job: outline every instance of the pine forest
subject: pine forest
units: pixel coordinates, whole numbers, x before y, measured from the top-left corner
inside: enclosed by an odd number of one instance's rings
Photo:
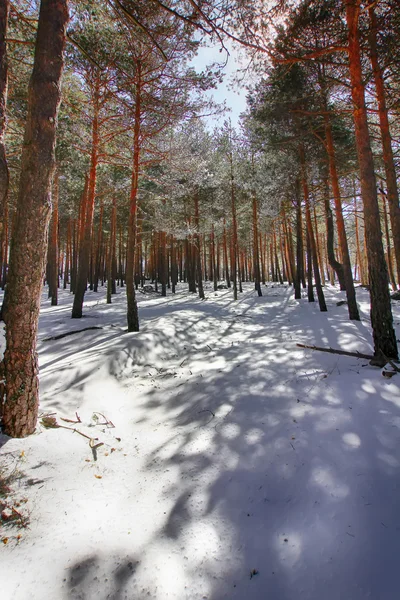
[[[400,3],[396,0],[0,0],[0,596],[5,600],[398,600],[398,557],[400,550],[400,50]]]

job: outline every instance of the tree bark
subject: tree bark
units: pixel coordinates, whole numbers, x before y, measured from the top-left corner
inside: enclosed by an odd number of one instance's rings
[[[93,97],[93,107],[92,138],[91,158],[85,214],[84,217],[82,242],[80,246],[78,261],[78,268],[76,280],[76,286],[72,312],[72,318],[82,318],[84,297],[87,287],[87,283],[90,266],[90,261],[92,241],[92,235],[94,211],[96,192],[97,169],[99,158],[99,101],[100,75],[97,73],[94,84]]]
[[[361,53],[359,31],[360,0],[344,0],[346,11],[346,18],[348,29],[348,52],[356,141],[361,184],[361,192],[364,208],[364,220],[367,249],[371,306],[371,320],[375,353],[378,357],[382,353],[390,358],[398,358],[398,352],[392,317],[391,304],[388,283],[388,276],[383,247],[377,192],[376,179],[368,125],[361,59]]]
[[[370,5],[368,11],[371,24],[369,37],[370,47],[370,55],[374,78],[376,93],[378,104],[378,112],[383,152],[383,159],[386,177],[387,197],[395,253],[397,272],[397,280],[400,286],[400,218],[399,195],[397,183],[396,170],[394,161],[390,128],[386,103],[383,74],[379,64],[377,41],[377,34],[378,26],[374,6]]]
[[[327,113],[325,116],[325,132],[329,165],[330,178],[333,192],[338,235],[343,264],[343,275],[348,306],[349,318],[352,320],[360,320],[359,312],[357,305],[349,251],[343,215],[338,175],[336,165],[336,161],[331,124]]]
[[[130,199],[130,207],[128,228],[126,274],[127,314],[128,332],[132,332],[139,331],[139,318],[135,291],[134,282],[134,268],[136,233],[137,209],[137,197],[139,177],[140,151],[141,115],[142,84],[141,79],[141,62],[137,63],[137,78],[136,85],[133,142],[133,158]]]
[[[394,292],[397,288],[396,281],[394,274],[392,262],[392,258],[391,243],[390,239],[388,218],[386,208],[386,198],[385,194],[383,190],[383,185],[381,182],[382,191],[381,193],[382,203],[384,222],[386,241],[387,253],[387,262],[389,278]]]
[[[59,257],[58,222],[58,177],[56,172],[54,179],[52,201],[53,206],[50,224],[48,257],[48,276],[49,298],[51,298],[51,305],[56,306],[58,303],[58,261]]]
[[[7,261],[7,245],[6,240],[7,236],[8,200],[9,178],[9,171],[6,156],[5,141],[4,139],[6,127],[6,113],[8,82],[8,65],[6,39],[8,26],[9,7],[10,5],[9,0],[0,0],[0,222],[1,226],[0,243],[0,281]]]
[[[112,300],[113,287],[114,275],[113,263],[115,254],[116,246],[116,199],[114,196],[111,214],[111,226],[109,246],[109,250],[107,258],[107,291],[106,300],[107,304],[111,304]]]
[[[298,182],[296,185],[296,262],[295,285],[295,299],[301,299],[301,285],[304,278],[304,262],[303,235],[302,216],[301,205],[301,199]]]
[[[231,266],[233,285],[233,290],[234,300],[238,300],[237,279],[237,262],[238,250],[237,227],[236,206],[235,191],[235,187],[233,169],[233,161],[232,154],[230,154],[231,183],[231,200],[232,222],[232,257]]]
[[[46,256],[48,228],[51,210],[51,186],[55,163],[55,147],[57,119],[61,95],[60,87],[63,67],[63,59],[68,18],[68,0],[42,0],[40,8],[33,69],[28,92],[28,109],[21,162],[21,172],[15,222],[11,245],[9,281],[7,286],[5,318],[6,326],[6,349],[4,357],[5,401],[3,408],[3,432],[13,437],[25,437],[35,430],[38,411],[38,364],[36,348],[40,303]]]
[[[322,287],[315,240],[312,223],[310,202],[305,160],[303,147],[300,147],[300,155],[302,171],[302,178],[305,206],[306,221],[309,247],[309,260],[311,257],[313,268],[317,294],[320,309],[321,313],[327,311],[326,304]]]
[[[97,239],[96,248],[95,262],[94,275],[93,289],[96,293],[98,290],[98,284],[100,276],[101,266],[102,251],[103,241],[103,212],[104,210],[103,201],[101,201],[100,208],[99,222]]]
[[[258,219],[257,198],[255,193],[253,193],[252,203],[253,223],[253,267],[254,275],[255,289],[259,297],[262,297],[261,283],[260,262],[259,255],[258,232]]]
[[[205,297],[203,285],[203,279],[201,259],[201,249],[199,227],[199,200],[198,193],[195,193],[194,198],[194,204],[195,212],[194,216],[195,232],[195,251],[196,271],[199,297],[204,300]]]

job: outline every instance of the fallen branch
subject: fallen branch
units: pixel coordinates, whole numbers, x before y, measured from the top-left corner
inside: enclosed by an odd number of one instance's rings
[[[98,425],[105,425],[110,428],[115,428],[115,426],[111,420],[107,418],[104,414],[101,413],[96,411],[96,412],[93,413],[93,415],[99,415],[104,418],[105,422],[103,423],[98,423]]]
[[[60,417],[64,422],[73,423],[71,424],[81,423],[81,420],[77,412],[76,413],[76,420],[68,419],[69,418],[64,418]]]
[[[394,370],[395,372],[400,373],[400,369],[392,360],[388,358],[384,355],[383,355],[385,359],[391,366]]]
[[[91,330],[99,330],[104,328],[100,326],[91,326],[82,329],[63,333],[55,336],[44,338],[43,341],[52,341],[62,339],[66,337],[86,331]]]
[[[340,355],[344,355],[359,358],[370,360],[376,359],[376,357],[372,355],[360,353],[361,352],[352,352],[341,350],[330,348],[326,348],[320,347],[313,345],[306,345],[299,343],[295,344],[301,348],[315,350],[328,353]]]
[[[55,417],[49,416],[44,416],[41,420],[42,425],[47,428],[61,428],[69,430],[75,432],[89,440],[90,447],[93,448],[94,442],[98,440],[98,438],[93,438],[87,435],[75,428],[62,425],[58,423]]]

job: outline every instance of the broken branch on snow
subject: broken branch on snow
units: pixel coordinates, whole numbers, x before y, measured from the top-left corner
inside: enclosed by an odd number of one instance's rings
[[[314,345],[308,345],[297,343],[296,345],[301,348],[315,350],[319,351],[333,354],[349,356],[363,359],[372,360],[376,358],[375,356],[358,352],[353,352],[336,349],[319,347]]]

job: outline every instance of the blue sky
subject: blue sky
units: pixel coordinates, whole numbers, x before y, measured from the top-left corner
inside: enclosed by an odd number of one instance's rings
[[[224,81],[214,90],[212,90],[208,93],[218,102],[226,101],[226,105],[232,110],[223,117],[207,119],[210,126],[214,127],[230,117],[233,125],[236,126],[239,120],[239,116],[246,109],[246,89],[236,83],[232,84],[231,80],[240,65],[240,59],[235,48],[229,47],[230,54],[227,64],[224,68]],[[207,65],[218,61],[222,62],[225,59],[226,53],[219,53],[219,46],[212,47],[204,47],[200,49],[198,55],[193,62],[193,66],[199,71],[203,69]]]

